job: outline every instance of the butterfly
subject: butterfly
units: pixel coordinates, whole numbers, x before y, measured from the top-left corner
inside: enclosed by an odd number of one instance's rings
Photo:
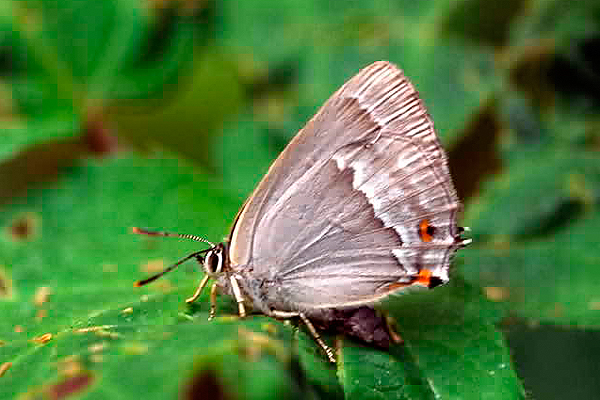
[[[331,96],[318,112],[284,149],[239,211],[227,241],[215,244],[200,237],[134,228],[135,233],[158,236],[175,236],[205,242],[210,247],[191,254],[158,274],[136,283],[138,287],[151,282],[189,259],[196,259],[203,267],[205,273],[195,293],[187,302],[195,301],[211,279],[211,317],[216,314],[215,300],[218,292],[232,296],[236,300],[240,317],[246,316],[248,307],[277,319],[300,318],[331,361],[335,362],[335,352],[320,338],[319,329],[332,328],[364,341],[383,347],[397,337],[372,307],[390,295],[416,288],[432,288],[448,282],[451,259],[457,250],[471,242],[460,235],[465,230],[456,224],[461,206],[449,172],[447,158],[434,131],[433,122],[414,87],[399,68],[388,62],[380,61],[364,68]]]

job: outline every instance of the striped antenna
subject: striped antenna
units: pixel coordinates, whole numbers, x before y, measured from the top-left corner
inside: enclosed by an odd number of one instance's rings
[[[192,240],[209,244],[211,247],[215,247],[215,244],[203,238],[196,235],[190,234],[182,234],[170,232],[162,231],[152,231],[142,228],[136,227],[132,227],[132,233],[146,235],[151,236],[174,237]]]
[[[192,258],[197,258],[202,263],[201,255],[211,250],[215,247],[215,244],[201,237],[190,234],[183,234],[161,231],[152,231],[136,227],[132,227],[132,233],[137,234],[141,234],[150,236],[173,237],[192,240],[209,244],[211,248],[192,253],[156,274],[142,280],[136,281],[134,284],[135,287],[140,287],[152,282],[169,272],[173,270],[186,261]]]

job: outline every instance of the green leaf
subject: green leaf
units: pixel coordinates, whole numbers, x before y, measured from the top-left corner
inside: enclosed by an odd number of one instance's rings
[[[3,233],[0,243],[1,287],[5,289],[0,300],[0,361],[13,363],[2,379],[0,395],[48,393],[67,386],[88,396],[106,396],[108,392],[131,398],[144,389],[152,399],[170,397],[206,386],[241,398],[260,398],[275,391],[297,398],[340,398],[343,389],[346,398],[434,398],[438,394],[457,399],[459,393],[473,393],[481,387],[500,398],[518,398],[520,387],[508,361],[507,350],[493,325],[499,315],[481,299],[476,289],[459,284],[418,295],[408,295],[388,304],[406,342],[387,353],[340,338],[338,374],[303,327],[300,331],[259,314],[238,320],[234,301],[226,296],[219,297],[217,320],[208,321],[208,292],[190,307],[182,300],[191,294],[202,276],[193,262],[155,283],[135,290],[131,283],[199,248],[197,243],[130,235],[127,228],[136,226],[196,233],[216,242],[224,235],[241,202],[228,196],[217,181],[204,172],[164,155],[149,160],[127,157],[103,162],[93,161],[70,170],[60,182],[28,192],[28,196],[9,204],[0,218]],[[451,381],[464,386],[459,392]]]
[[[502,309],[488,301],[480,294],[480,289],[463,282],[459,276],[455,276],[448,285],[433,290],[402,296],[398,299],[389,301],[389,307],[397,322],[399,332],[405,341],[401,359],[408,370],[407,379],[418,380],[426,384],[428,398],[460,399],[499,398],[524,398],[524,392],[512,367],[508,347],[496,325],[502,315]],[[413,394],[405,398],[427,398]]]
[[[599,301],[597,290],[600,281],[594,272],[600,255],[594,230],[600,219],[595,209],[600,201],[600,164],[595,154],[572,151],[552,154],[541,153],[536,157],[516,159],[506,175],[489,184],[476,206],[469,209],[468,224],[472,227],[475,246],[462,254],[464,262],[462,270],[467,279],[482,286],[495,288],[499,301],[508,301],[514,313],[538,322],[561,324],[568,326],[600,326]]]
[[[160,24],[138,2],[51,0],[38,1],[3,1],[0,22],[0,45],[3,51],[0,71],[4,79],[1,94],[4,114],[0,124],[0,160],[14,158],[17,153],[35,144],[86,133],[87,123],[90,119],[111,126],[104,120],[106,109],[118,99],[139,99],[158,98],[164,101],[165,88],[171,90],[186,80],[181,78],[189,72],[193,58],[194,33],[199,27],[193,24],[192,18],[172,13],[163,19],[172,22],[170,31]],[[146,41],[153,35],[160,36],[164,41],[153,40],[154,49]]]

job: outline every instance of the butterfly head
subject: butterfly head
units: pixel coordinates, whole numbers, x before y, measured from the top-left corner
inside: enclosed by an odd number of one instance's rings
[[[206,251],[205,255],[199,255],[198,260],[202,265],[206,275],[213,279],[216,279],[225,272],[226,256],[226,248],[224,243],[219,243]]]
[[[175,237],[203,242],[209,244],[210,248],[201,250],[188,255],[156,274],[142,280],[136,281],[134,285],[137,287],[150,283],[176,268],[183,263],[191,259],[196,259],[202,266],[206,274],[203,286],[205,285],[208,278],[217,279],[222,275],[226,268],[226,247],[224,243],[215,244],[195,235],[173,233],[161,231],[152,231],[140,228],[132,228],[133,233],[152,236]]]

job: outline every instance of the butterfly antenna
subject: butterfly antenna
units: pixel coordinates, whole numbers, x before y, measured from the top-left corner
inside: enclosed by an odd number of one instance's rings
[[[152,282],[169,272],[173,270],[186,261],[192,258],[197,258],[215,247],[215,244],[201,237],[190,234],[183,234],[161,231],[152,231],[137,227],[133,227],[131,233],[151,236],[174,237],[192,240],[209,244],[211,248],[192,253],[158,273],[145,279],[134,282],[134,287],[140,287]]]
[[[166,268],[160,272],[154,275],[142,280],[136,281],[134,284],[135,287],[140,287],[152,282],[157,279],[169,272],[173,270],[186,261],[192,258],[196,258],[202,254],[210,251],[210,249],[206,249],[191,254],[178,261],[174,264]]]
[[[146,235],[151,236],[174,237],[186,239],[190,239],[192,240],[209,244],[211,247],[215,247],[215,244],[203,238],[196,235],[190,234],[182,234],[170,232],[162,231],[152,231],[137,227],[132,227],[132,233]]]

